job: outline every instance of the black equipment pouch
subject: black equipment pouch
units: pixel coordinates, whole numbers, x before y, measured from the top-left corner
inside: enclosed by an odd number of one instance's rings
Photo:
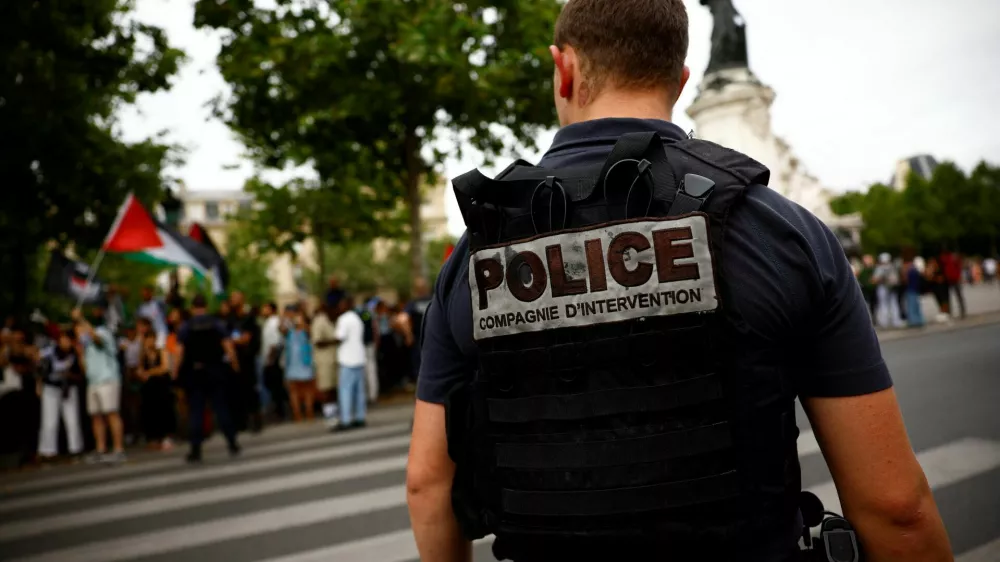
[[[468,383],[461,383],[448,394],[445,404],[446,420],[446,432],[448,443],[448,452],[457,469],[453,478],[451,500],[454,513],[464,536],[471,541],[484,537],[490,532],[485,526],[482,515],[484,506],[477,496],[476,481],[476,463],[473,447],[473,434],[475,430],[473,420],[472,385]]]
[[[800,496],[801,508],[804,523],[803,538],[807,554],[806,560],[810,562],[859,562],[863,560],[857,536],[851,524],[844,517],[825,510],[820,500],[810,492],[802,492]],[[816,525],[820,526],[819,537],[813,538],[809,530]]]

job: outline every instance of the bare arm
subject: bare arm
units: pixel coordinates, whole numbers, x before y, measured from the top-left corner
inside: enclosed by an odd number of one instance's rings
[[[238,372],[240,368],[239,363],[237,357],[235,346],[231,339],[227,339],[222,342],[224,350],[226,354],[230,361],[233,371]]]
[[[411,520],[421,560],[432,560],[436,562],[471,562],[471,543],[463,538],[451,507],[451,488],[455,467],[448,454],[445,430],[445,413],[442,405],[425,402],[417,399],[414,414],[414,425],[407,471],[407,498]]]
[[[178,377],[179,371],[181,366],[183,362],[184,354],[184,346],[178,341],[177,347],[177,351],[171,375],[175,381]]]
[[[949,540],[929,486],[912,450],[893,389],[861,396],[836,398],[805,398],[803,403],[835,482],[845,515],[855,526],[869,562],[945,562],[953,560]]]

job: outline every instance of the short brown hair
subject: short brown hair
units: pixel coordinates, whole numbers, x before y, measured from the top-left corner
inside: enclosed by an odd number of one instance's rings
[[[598,90],[608,78],[619,88],[636,88],[669,87],[673,90],[679,83],[687,53],[689,40],[687,12],[682,0],[568,0],[556,22],[554,44],[561,49],[568,45],[573,47],[581,57],[582,70],[591,81],[591,90]]]

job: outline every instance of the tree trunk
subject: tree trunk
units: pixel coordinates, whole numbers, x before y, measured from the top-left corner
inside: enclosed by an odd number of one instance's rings
[[[314,221],[313,240],[314,244],[319,275],[319,281],[318,286],[315,290],[319,293],[320,298],[325,300],[325,290],[328,282],[325,255],[325,246],[322,229],[319,225],[318,221]]]
[[[27,310],[27,288],[28,274],[27,265],[28,261],[22,246],[15,243],[10,254],[9,273],[11,281],[12,313],[18,316],[22,316],[26,314]]]
[[[406,167],[406,203],[409,209],[410,221],[410,258],[411,280],[426,278],[421,215],[422,200],[420,187],[421,173],[421,165],[419,153],[419,143],[415,131],[408,129],[404,143]]]

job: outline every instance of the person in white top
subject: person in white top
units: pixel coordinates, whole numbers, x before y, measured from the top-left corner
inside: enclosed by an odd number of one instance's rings
[[[998,263],[996,259],[992,257],[987,257],[982,263],[985,278],[988,283],[992,283],[997,278],[998,268]]]
[[[338,389],[341,423],[337,430],[343,430],[358,427],[363,427],[366,423],[365,365],[366,357],[364,342],[364,324],[362,319],[353,309],[353,298],[346,294],[339,303],[340,314],[336,322],[335,335],[337,342],[337,361],[339,365],[339,384]]]

